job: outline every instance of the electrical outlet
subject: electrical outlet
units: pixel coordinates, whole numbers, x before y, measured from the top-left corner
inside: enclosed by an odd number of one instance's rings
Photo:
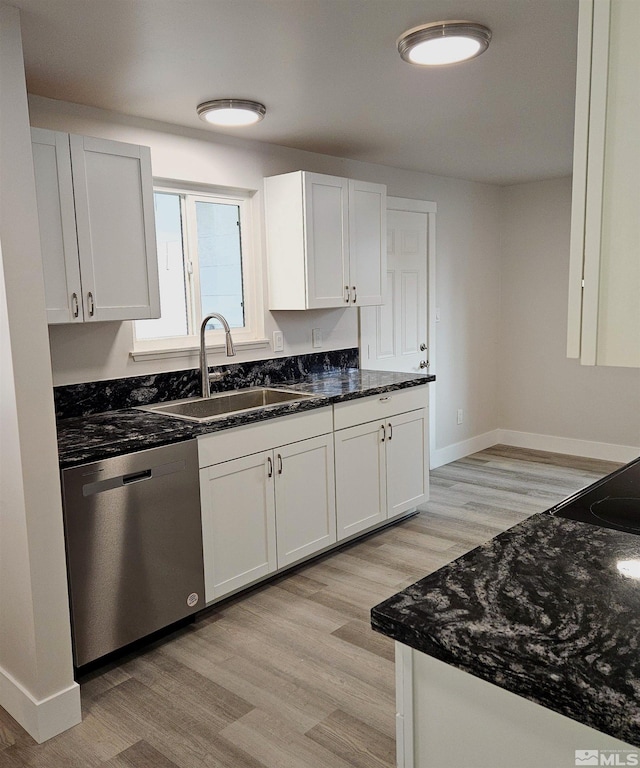
[[[457,412],[457,424],[460,425],[463,423],[463,409],[458,409]]]
[[[280,352],[284,350],[284,346],[283,333],[282,331],[273,331],[273,352]]]
[[[314,328],[312,331],[312,348],[321,348],[323,340],[322,333],[322,329],[318,328]]]

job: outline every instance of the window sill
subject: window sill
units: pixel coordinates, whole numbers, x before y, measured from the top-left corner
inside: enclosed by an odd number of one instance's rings
[[[175,358],[191,357],[199,354],[199,346],[192,345],[187,347],[179,348],[172,348],[145,350],[134,350],[130,352],[130,356],[135,362],[146,361],[161,360]],[[249,349],[263,349],[269,347],[270,343],[268,339],[255,339],[243,341],[234,341],[234,346],[238,349],[246,350]],[[207,344],[206,348],[208,353],[224,353],[225,349],[225,343],[211,345]],[[225,363],[229,359],[225,357]],[[211,366],[213,361],[209,361]]]

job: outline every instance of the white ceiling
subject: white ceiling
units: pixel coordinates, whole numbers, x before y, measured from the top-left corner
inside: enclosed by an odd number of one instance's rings
[[[251,98],[265,103],[267,117],[254,127],[224,131],[246,138],[338,156],[448,176],[505,184],[570,174],[571,168],[577,17],[578,0],[8,0],[21,9],[28,89],[31,93],[209,131],[195,113],[197,103],[219,97]],[[490,26],[494,37],[488,51],[476,60],[443,68],[427,69],[404,64],[397,53],[396,39],[407,28],[432,21],[463,18]]]

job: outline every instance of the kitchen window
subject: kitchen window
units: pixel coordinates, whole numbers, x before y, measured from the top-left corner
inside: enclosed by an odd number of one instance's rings
[[[258,313],[256,303],[256,265],[252,255],[251,208],[249,195],[224,193],[220,190],[206,192],[159,187],[154,189],[154,199],[161,308],[161,318],[135,321],[135,340],[134,359],[189,354],[199,345],[199,329],[203,318],[211,312],[219,312],[228,320],[235,343],[258,341]],[[218,321],[208,326],[207,347],[215,347],[225,343]]]

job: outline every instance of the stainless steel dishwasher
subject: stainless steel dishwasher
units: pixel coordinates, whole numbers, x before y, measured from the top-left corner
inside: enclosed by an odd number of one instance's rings
[[[198,461],[196,439],[138,452],[63,470],[63,491],[65,528],[75,664],[80,667],[191,614],[205,605]]]

